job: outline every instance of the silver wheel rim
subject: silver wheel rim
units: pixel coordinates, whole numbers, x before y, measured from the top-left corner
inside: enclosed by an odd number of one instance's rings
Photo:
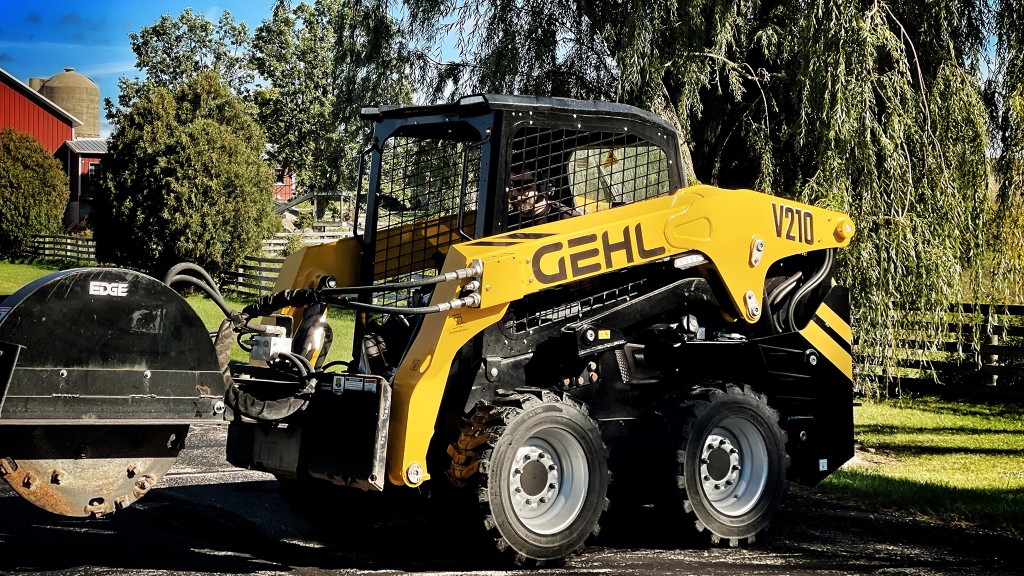
[[[589,486],[589,472],[585,450],[575,436],[562,428],[547,428],[530,437],[517,451],[509,475],[509,494],[515,514],[526,527],[539,534],[553,534],[564,530],[575,520],[583,506]]]
[[[701,447],[700,479],[703,491],[710,505],[721,514],[729,516],[740,516],[750,511],[759,501],[767,484],[769,463],[767,446],[763,435],[751,421],[741,417],[729,417],[724,420],[707,435]]]

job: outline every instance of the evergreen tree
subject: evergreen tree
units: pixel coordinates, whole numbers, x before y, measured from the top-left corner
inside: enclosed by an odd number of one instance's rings
[[[8,257],[17,255],[23,251],[31,237],[36,235],[55,234],[60,232],[62,219],[69,197],[67,181],[61,165],[38,141],[29,134],[10,127],[3,127],[0,131],[0,256]]]
[[[244,256],[259,252],[261,240],[275,228],[272,212],[273,181],[270,169],[265,160],[265,136],[237,96],[212,72],[203,72],[172,91],[162,87],[152,88],[118,119],[108,143],[109,158],[105,162],[105,198],[96,208],[97,217],[94,222],[98,259],[160,275],[180,261],[193,261],[214,274],[233,268]]]

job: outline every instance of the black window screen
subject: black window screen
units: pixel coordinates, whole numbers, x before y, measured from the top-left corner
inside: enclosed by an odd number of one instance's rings
[[[374,263],[373,282],[378,283],[412,280],[437,274],[451,244],[464,241],[472,235],[478,192],[481,151],[480,143],[439,139],[392,137],[385,141],[382,151],[376,214],[376,229],[373,242]],[[389,305],[422,305],[411,291],[379,293],[373,303]]]
[[[544,223],[556,219],[590,213],[674,192],[670,186],[668,157],[663,149],[629,132],[596,131],[555,129],[536,126],[523,126],[513,133],[508,192],[509,208],[508,229],[515,229]]]

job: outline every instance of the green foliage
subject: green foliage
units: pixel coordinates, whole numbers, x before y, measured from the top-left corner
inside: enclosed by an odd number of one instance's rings
[[[136,68],[145,73],[145,79],[121,77],[119,81],[119,96],[116,104],[108,98],[106,102],[107,115],[112,120],[153,89],[161,87],[172,90],[205,72],[214,71],[235,94],[244,95],[255,77],[247,62],[251,41],[245,22],[236,23],[228,10],[224,11],[217,23],[212,22],[202,13],[197,14],[187,7],[176,19],[164,14],[155,24],[128,34],[131,47],[136,56]]]
[[[251,62],[263,83],[253,94],[259,118],[273,144],[271,156],[295,176],[297,187],[306,191],[329,192],[355,189],[355,157],[366,142],[366,125],[358,116],[361,105],[378,102],[411,102],[411,92],[405,81],[408,64],[403,47],[401,30],[381,2],[334,2],[319,0],[311,5],[303,2],[293,7],[285,0],[280,0],[274,5],[272,16],[255,29]]]
[[[60,233],[63,216],[69,196],[66,180],[61,164],[36,140],[30,135],[10,127],[3,127],[0,131],[0,255],[7,256],[15,255],[22,251],[32,236]]]
[[[99,259],[160,275],[177,262],[193,261],[214,274],[233,267],[244,255],[258,253],[262,238],[273,230],[272,202],[273,184],[271,171],[264,159],[264,133],[246,111],[244,105],[213,72],[204,72],[173,91],[156,87],[120,117],[108,142],[109,158],[105,163],[107,201],[98,204],[94,224]]]

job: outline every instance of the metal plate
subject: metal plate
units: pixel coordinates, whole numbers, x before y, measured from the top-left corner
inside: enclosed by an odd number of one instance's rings
[[[79,517],[98,517],[127,507],[156,486],[174,463],[184,444],[189,427],[185,425],[74,425],[22,426],[0,426],[0,475],[17,493],[37,506],[55,514]]]

